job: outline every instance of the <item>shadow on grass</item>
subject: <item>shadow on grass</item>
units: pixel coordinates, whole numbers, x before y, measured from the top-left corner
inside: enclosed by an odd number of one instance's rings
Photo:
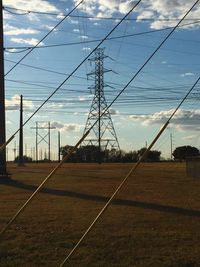
[[[146,209],[154,210],[168,213],[177,214],[194,217],[200,217],[200,211],[198,210],[189,209],[177,207],[166,205],[158,204],[154,203],[150,203],[139,201],[120,199],[116,199],[112,201],[112,204],[117,205],[125,206],[129,206]],[[103,202],[107,202],[109,198],[97,195],[92,195],[84,193],[68,191],[64,190],[47,188],[42,188],[39,192],[60,196],[64,196],[73,198],[77,198],[90,201]],[[18,188],[28,190],[32,192],[34,192],[37,188],[37,186],[33,185],[26,184],[19,181],[10,179],[5,179],[7,180],[2,179],[1,181],[0,179],[0,184],[4,184],[4,185]]]

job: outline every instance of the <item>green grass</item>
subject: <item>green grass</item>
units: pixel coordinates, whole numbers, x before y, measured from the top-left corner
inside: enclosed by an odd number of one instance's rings
[[[67,263],[66,266],[101,267],[123,266],[146,267],[196,267],[200,265],[200,181],[186,176],[184,163],[163,163],[151,164],[142,164],[135,174],[130,178],[114,201]],[[131,164],[65,164],[49,182],[4,234],[0,241],[0,267],[28,267],[59,266],[63,260],[73,247],[103,206],[106,201],[131,167]],[[8,164],[8,168],[12,175],[12,179],[19,182],[11,185],[0,184],[0,223],[1,229],[28,198],[33,191],[53,168],[54,164],[30,164],[23,168]]]

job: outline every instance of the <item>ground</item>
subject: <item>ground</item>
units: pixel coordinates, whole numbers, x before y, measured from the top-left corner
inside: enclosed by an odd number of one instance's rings
[[[200,180],[186,176],[185,163],[143,163],[136,172],[129,179],[115,199],[85,239],[64,266],[97,267],[124,266],[143,267],[196,267],[200,265]],[[0,238],[0,267],[52,267],[59,266],[99,212],[118,185],[133,165],[129,164],[70,164],[66,163],[51,179],[19,216]],[[12,181],[6,184],[1,180],[0,187],[0,224],[1,230],[24,203],[30,195],[53,168],[56,164],[29,164],[24,167],[18,167],[13,164],[8,164],[8,169],[12,174]]]

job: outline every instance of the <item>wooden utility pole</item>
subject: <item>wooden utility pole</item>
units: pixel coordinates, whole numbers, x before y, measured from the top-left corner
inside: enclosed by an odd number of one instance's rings
[[[6,136],[5,109],[5,98],[4,71],[4,55],[3,28],[3,13],[2,0],[0,0],[0,146],[2,146],[6,141]],[[4,148],[0,153],[0,176],[4,178],[4,177],[8,177],[8,176],[6,168],[6,148]]]
[[[58,131],[58,162],[60,162],[60,131]]]
[[[171,158],[171,162],[173,159],[173,137],[171,132],[170,135],[170,152],[171,156],[170,154]]]
[[[23,97],[21,94],[20,101],[20,125],[19,140],[19,153],[18,166],[22,166],[24,165],[23,152]]]

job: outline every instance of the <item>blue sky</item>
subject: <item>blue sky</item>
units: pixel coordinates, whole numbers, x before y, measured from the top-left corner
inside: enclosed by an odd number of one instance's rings
[[[143,70],[113,106],[110,111],[121,148],[127,151],[139,149],[149,143],[199,76],[200,56],[199,48],[200,36],[200,5],[197,6]],[[28,118],[33,111],[50,95],[85,57],[94,49],[98,42],[88,42],[102,39],[129,10],[134,1],[104,0],[87,0],[52,33],[14,69],[6,77],[6,103],[7,137],[11,136],[18,127],[19,123],[19,96],[24,95],[24,119]],[[130,16],[116,30],[111,36],[113,39],[104,42],[105,54],[113,59],[106,58],[104,63],[106,68],[115,71],[105,74],[105,82],[111,86],[105,88],[105,94],[108,104],[116,96],[169,32],[169,27],[173,27],[192,5],[196,1],[176,0],[143,0]],[[93,96],[88,87],[92,85],[93,81],[87,79],[87,74],[93,70],[94,66],[87,61],[79,68],[74,77],[70,78],[54,96],[31,120],[24,128],[24,135],[27,154],[32,155],[35,144],[35,130],[30,128],[35,126],[36,121],[50,121],[52,126],[57,128],[51,132],[52,140],[52,158],[56,158],[57,150],[57,131],[61,131],[62,145],[76,143],[82,135]],[[20,0],[4,0],[3,4],[5,8],[4,19],[5,73],[27,53],[27,49],[37,44],[63,17],[62,15],[70,11],[78,1],[52,1],[34,0],[30,1]],[[160,150],[164,157],[170,157],[170,132],[173,136],[173,147],[188,144],[200,148],[199,129],[200,131],[199,85],[197,85],[193,92],[178,112],[169,127],[162,136],[154,148]],[[13,159],[13,148],[18,145],[18,135],[8,147],[9,159]],[[45,149],[45,143],[40,147]]]

